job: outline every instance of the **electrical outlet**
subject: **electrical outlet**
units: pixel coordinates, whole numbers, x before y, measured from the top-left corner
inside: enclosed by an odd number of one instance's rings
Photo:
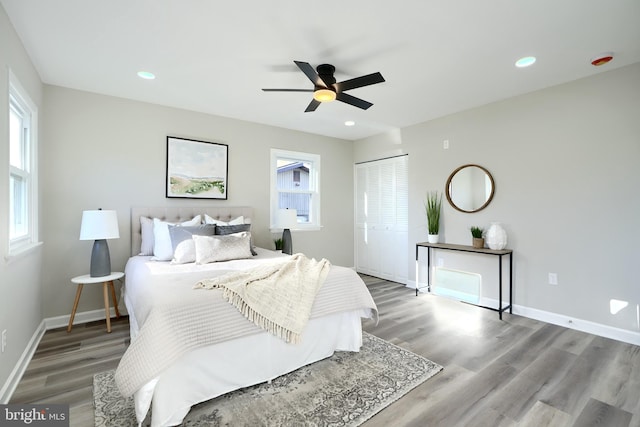
[[[443,258],[438,258],[437,261],[437,265],[438,267],[442,267],[444,266],[444,262]]]
[[[443,143],[443,149],[447,150],[448,148],[449,150],[449,140],[444,140]]]
[[[548,281],[550,285],[558,285],[558,278],[556,273],[549,273],[548,276]]]
[[[2,331],[1,338],[1,352],[4,353],[6,347],[7,341],[7,331],[6,329]]]

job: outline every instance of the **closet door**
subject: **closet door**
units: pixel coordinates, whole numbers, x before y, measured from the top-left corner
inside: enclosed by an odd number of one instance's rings
[[[408,248],[408,156],[404,156],[395,162],[395,223],[393,236],[394,240],[394,281],[405,284],[408,284],[408,265],[409,267]]]
[[[359,272],[406,284],[408,273],[407,245],[408,213],[407,156],[393,158],[359,164],[355,166],[356,223],[355,228],[356,268]]]

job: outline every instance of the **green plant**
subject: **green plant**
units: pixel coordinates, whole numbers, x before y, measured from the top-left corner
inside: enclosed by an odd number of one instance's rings
[[[283,244],[283,239],[281,238],[276,238],[278,239],[274,239],[275,249],[278,250],[282,250]]]
[[[484,229],[476,226],[472,226],[470,229],[471,231],[472,237],[477,238],[481,238],[483,237]]]
[[[440,217],[442,202],[442,193],[434,192],[427,192],[427,198],[425,202],[425,209],[427,218],[428,228],[428,233],[434,235],[439,234],[439,227]]]

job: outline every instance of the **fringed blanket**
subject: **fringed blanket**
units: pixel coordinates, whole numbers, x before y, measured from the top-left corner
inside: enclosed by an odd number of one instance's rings
[[[302,254],[295,254],[284,262],[264,265],[249,270],[229,273],[215,278],[199,281],[194,288],[215,289],[220,287],[223,291],[223,297],[241,312],[249,320],[259,327],[288,342],[297,343],[308,321],[315,298],[330,269],[331,263],[325,259],[318,261],[306,257]]]

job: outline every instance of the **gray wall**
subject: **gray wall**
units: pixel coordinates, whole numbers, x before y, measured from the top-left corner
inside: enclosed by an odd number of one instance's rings
[[[7,347],[4,353],[0,353],[0,403],[3,398],[1,391],[11,373],[41,321],[40,277],[42,257],[42,246],[36,249],[7,261],[9,212],[7,205],[9,187],[8,178],[9,174],[8,117],[8,87],[9,81],[8,72],[10,68],[39,110],[42,103],[42,85],[39,77],[6,15],[4,9],[0,6],[0,168],[0,207],[0,241],[2,256],[0,260],[0,331],[7,329]],[[40,125],[40,146],[46,145],[46,138],[42,134]]]
[[[410,229],[408,254],[411,276],[415,280],[414,256],[415,242],[426,241],[426,220],[423,207],[425,193],[430,190],[443,191],[448,176],[457,167],[467,163],[481,164],[492,173],[496,183],[495,197],[488,208],[475,214],[460,213],[444,202],[440,242],[471,244],[470,225],[488,227],[492,221],[499,221],[508,232],[509,247],[515,250],[515,303],[523,308],[557,314],[639,333],[638,314],[640,299],[640,283],[637,275],[640,206],[640,63],[630,66],[403,129],[400,136],[396,133],[357,141],[354,145],[354,160],[358,162],[403,153],[409,153]],[[482,273],[487,297],[497,298],[494,285],[497,279],[496,261],[486,257],[439,252],[445,267]],[[628,306],[614,315],[609,309],[612,299],[627,302]],[[548,284],[548,272],[557,273],[559,285]],[[443,139],[451,141],[449,150],[443,150]],[[423,267],[420,274],[420,283],[426,273]]]
[[[44,257],[43,297],[47,302],[43,309],[44,318],[70,313],[75,290],[69,281],[71,277],[87,273],[92,242],[78,240],[82,210],[100,208],[117,210],[121,238],[109,241],[113,271],[123,271],[130,249],[130,210],[132,206],[252,206],[255,210],[252,228],[257,246],[273,248],[273,236],[269,230],[269,180],[270,148],[276,148],[320,154],[322,173],[321,189],[323,230],[319,231],[292,232],[294,249],[316,258],[326,257],[337,265],[353,266],[353,229],[352,146],[350,142],[246,122],[47,85],[45,89],[44,128],[48,142],[42,163],[45,252]],[[228,201],[213,200],[165,199],[166,135],[224,143],[229,145]],[[103,304],[98,287],[85,287],[78,311],[97,309]]]

